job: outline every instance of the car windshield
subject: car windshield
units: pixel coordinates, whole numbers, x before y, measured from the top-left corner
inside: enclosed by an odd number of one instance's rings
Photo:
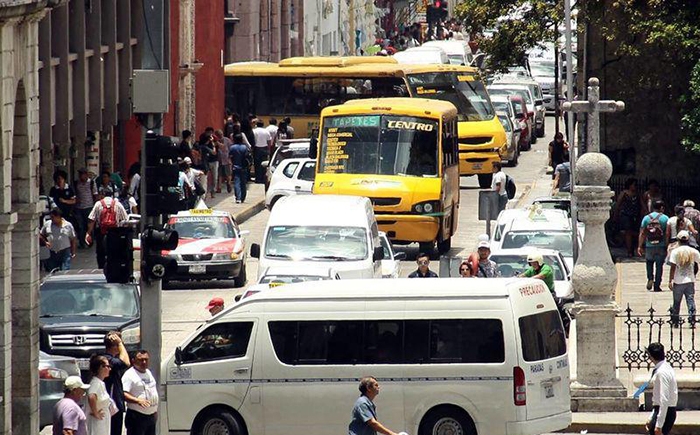
[[[538,77],[550,77],[554,78],[555,74],[555,66],[553,60],[551,63],[547,62],[530,62],[530,68],[533,76]]]
[[[504,128],[505,132],[511,132],[511,124],[507,116],[508,115],[503,114],[503,115],[499,113],[498,116],[499,120]]]
[[[359,115],[327,117],[323,120],[323,133],[321,149],[320,173],[373,174],[427,177],[438,177],[438,122],[432,119],[404,116],[382,115]]]
[[[235,238],[235,232],[229,218],[225,216],[211,216],[207,217],[191,216],[179,216],[177,217],[171,217],[168,222],[167,227],[177,231],[179,238],[207,239],[212,238]]]
[[[571,232],[565,231],[540,231],[535,230],[531,231],[510,231],[505,234],[503,238],[502,249],[514,249],[526,247],[536,247],[546,249],[558,250],[564,257],[569,257],[573,256],[573,251],[572,236]]]
[[[84,283],[72,281],[61,282],[56,281],[43,283],[40,290],[40,317],[75,316],[108,316],[130,318],[137,318],[139,310],[138,296],[134,286],[129,284],[97,283]]]
[[[527,259],[527,255],[510,255],[494,254],[489,258],[498,265],[498,270],[502,277],[509,277],[516,276],[524,272],[528,266]],[[566,279],[562,264],[560,262],[557,256],[551,255],[545,255],[543,258],[546,264],[550,265],[553,270],[555,280],[561,281]]]
[[[505,101],[492,101],[493,105],[494,108],[496,112],[501,112],[505,114],[509,114],[510,112],[509,106],[509,102]]]
[[[275,153],[272,161],[270,165],[276,167],[284,160],[294,158],[303,158],[309,156],[309,148],[300,148],[296,147],[292,148],[288,147],[282,147]]]
[[[259,282],[261,284],[271,283],[274,284],[285,284],[302,282],[313,281],[329,280],[331,278],[328,276],[306,275],[266,275],[261,278]]]
[[[272,226],[268,231],[265,246],[265,257],[295,260],[340,261],[349,261],[362,260],[368,258],[367,235],[365,229],[357,227],[313,226]]]
[[[434,99],[451,102],[458,109],[458,121],[484,121],[492,119],[494,115],[494,111],[483,83],[470,74],[463,74],[440,72],[412,74],[407,76],[411,93],[415,97]]]
[[[455,54],[448,54],[448,57],[450,64],[455,65],[465,65],[465,59],[463,55]]]
[[[493,95],[517,95],[521,97],[526,103],[530,105],[534,104],[529,91],[525,89],[517,88],[490,88],[489,93]]]

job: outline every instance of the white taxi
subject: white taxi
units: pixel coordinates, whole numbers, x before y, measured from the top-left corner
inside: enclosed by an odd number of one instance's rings
[[[245,243],[243,237],[249,231],[241,231],[232,215],[228,212],[209,209],[195,209],[180,212],[169,217],[166,227],[178,231],[179,241],[176,250],[168,251],[167,255],[177,261],[177,271],[169,280],[234,279],[236,287],[242,287],[246,284]]]

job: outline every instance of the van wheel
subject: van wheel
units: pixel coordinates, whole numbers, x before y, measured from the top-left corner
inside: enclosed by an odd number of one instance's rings
[[[479,187],[483,189],[488,188],[492,187],[491,186],[493,176],[492,172],[488,174],[477,174],[478,179]]]
[[[277,201],[280,199],[280,196],[277,196],[273,198],[270,203],[269,210],[272,210]]]
[[[419,242],[419,253],[425,253],[429,255],[431,259],[434,259],[435,255],[434,254],[434,242]]]
[[[435,409],[425,416],[419,427],[419,435],[477,435],[476,429],[473,422],[466,412],[456,407],[449,406]]]
[[[247,276],[246,267],[245,262],[241,267],[239,274],[234,280],[234,287],[238,288],[242,287],[246,284],[247,278]]]
[[[446,254],[451,248],[451,237],[445,240],[439,241],[438,241],[437,245],[438,251],[441,254]]]
[[[241,428],[241,426],[232,413],[225,409],[219,408],[209,409],[199,420],[199,423],[193,432],[194,435],[244,435],[245,433]]]
[[[519,159],[520,149],[519,151],[519,146],[516,146],[516,148],[514,152],[514,156],[513,159],[508,162],[510,167],[515,167],[518,165]]]

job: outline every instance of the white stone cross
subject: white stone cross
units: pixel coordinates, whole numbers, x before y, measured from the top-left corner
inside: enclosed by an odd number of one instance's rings
[[[562,107],[566,111],[572,111],[576,113],[588,113],[587,123],[588,141],[587,151],[596,153],[600,152],[600,120],[599,118],[600,112],[611,112],[622,111],[626,108],[623,101],[604,100],[600,100],[599,80],[595,77],[588,79],[588,101],[582,101],[565,102]]]

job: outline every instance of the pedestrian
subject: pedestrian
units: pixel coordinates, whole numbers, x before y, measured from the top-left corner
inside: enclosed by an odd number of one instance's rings
[[[690,236],[689,242],[691,246],[697,246],[697,239],[698,233],[693,224],[685,215],[685,208],[682,206],[676,206],[674,209],[675,216],[668,219],[668,223],[665,229],[666,233],[666,240],[669,252],[676,246],[672,246],[677,240],[677,234],[681,231],[685,230],[689,232]]]
[[[247,179],[249,148],[243,144],[243,135],[238,133],[233,136],[233,144],[229,149],[228,153],[230,158],[233,177],[234,193],[236,199],[236,203],[243,203],[246,198],[247,188],[246,181]]]
[[[138,204],[135,198],[129,194],[129,190],[127,185],[125,184],[122,189],[118,196],[119,201],[127,212],[129,214],[139,214],[138,208]]]
[[[372,375],[361,378],[359,386],[360,396],[356,401],[352,410],[352,418],[348,428],[348,435],[376,435],[378,432],[387,435],[396,435],[398,434],[390,430],[380,423],[377,419],[376,405],[374,403],[374,399],[380,394],[380,387],[378,381]]]
[[[91,245],[94,239],[96,245],[95,249],[98,268],[103,270],[106,259],[106,248],[105,243],[108,230],[120,226],[128,220],[128,214],[120,202],[112,197],[106,197],[95,203],[95,204],[89,215],[88,220],[88,228],[85,237],[85,241],[87,245]]]
[[[659,292],[662,291],[661,286],[663,271],[663,264],[667,254],[667,243],[665,235],[667,230],[668,221],[668,217],[663,213],[664,205],[663,201],[657,201],[652,204],[653,211],[644,217],[641,223],[638,244],[638,254],[645,257],[646,265],[647,279],[646,290]]]
[[[224,310],[224,302],[223,298],[217,297],[213,297],[210,301],[206,308],[210,313],[212,317]]]
[[[134,354],[131,367],[124,373],[122,380],[127,408],[125,423],[127,435],[155,435],[157,424],[157,414],[159,398],[156,381],[149,368],[150,354],[145,350],[137,350]]]
[[[188,184],[192,189],[192,194],[189,199],[187,208],[192,209],[195,207],[200,198],[206,197],[206,190],[205,175],[203,171],[192,167],[192,160],[189,158],[183,158],[185,176],[187,176]]]
[[[71,260],[75,257],[77,249],[77,236],[72,224],[62,217],[62,211],[58,208],[54,208],[50,213],[50,220],[46,221],[41,229],[39,234],[40,240],[50,251],[50,256],[46,263],[48,272],[55,269],[64,270],[70,270],[71,266]]]
[[[429,269],[430,259],[428,253],[419,253],[417,257],[416,262],[418,266],[417,270],[408,275],[408,278],[436,278],[439,276],[437,274]]]
[[[112,407],[112,400],[107,392],[104,381],[109,375],[112,366],[104,355],[93,355],[90,359],[90,371],[92,376],[87,393],[89,412],[87,418],[88,435],[110,435],[111,423],[111,411],[117,409]]]
[[[222,130],[217,129],[214,134],[217,141],[217,153],[219,164],[218,168],[216,193],[220,193],[221,191],[222,185],[226,184],[227,192],[232,193],[231,176],[231,162],[229,154],[229,150],[233,142],[229,138],[225,136]]]
[[[52,430],[52,435],[87,435],[86,415],[80,405],[81,400],[90,386],[83,383],[80,376],[72,376],[68,376],[64,382],[64,397],[55,404],[53,409]]]
[[[476,276],[476,271],[478,260],[478,254],[472,253],[467,259],[463,260],[459,267],[459,273],[460,277],[467,278],[472,278]]]
[[[568,152],[566,152],[564,156],[565,160],[564,162],[557,165],[554,170],[553,194],[560,193],[564,192],[569,193],[571,192],[571,170]]]
[[[269,133],[272,141],[272,145],[273,149],[277,147],[278,145],[278,128],[279,130],[277,119],[275,118],[270,118],[269,120],[269,124],[266,128],[266,129]]]
[[[686,200],[682,203],[685,209],[685,212],[684,216],[691,221],[695,229],[700,229],[700,211],[695,208],[695,202],[691,200]]]
[[[84,240],[87,228],[88,217],[94,205],[97,194],[97,190],[94,179],[89,178],[87,169],[83,168],[78,170],[79,177],[73,184],[76,195],[76,203],[74,209],[74,213],[80,248],[85,248]]]
[[[61,211],[64,218],[69,220],[73,220],[73,208],[77,202],[75,192],[71,186],[67,182],[67,174],[64,170],[59,170],[54,173],[53,177],[55,185],[50,189],[49,196],[53,199],[54,203]]]
[[[498,193],[498,211],[499,213],[505,209],[507,205],[508,199],[506,187],[506,181],[507,181],[505,173],[502,170],[502,166],[501,162],[493,162],[493,175],[491,189],[492,190]]]
[[[555,293],[553,269],[549,265],[545,263],[542,255],[537,253],[532,253],[527,256],[528,268],[517,277],[530,277],[542,280],[545,284],[554,298],[556,299],[556,293]]]
[[[650,179],[647,184],[647,189],[644,193],[642,197],[643,202],[646,209],[645,214],[647,214],[652,211],[653,207],[653,203],[658,200],[659,201],[664,201],[663,195],[660,189],[660,186],[658,181],[654,179]]]
[[[698,250],[689,246],[690,235],[688,231],[682,229],[677,236],[679,246],[671,252],[669,259],[670,267],[669,287],[673,293],[673,303],[671,319],[674,327],[679,327],[680,311],[680,305],[683,297],[685,296],[688,312],[688,321],[691,325],[695,323],[696,308],[694,299],[695,287],[694,289],[695,278],[700,262],[700,254]]]
[[[288,129],[288,125],[285,121],[279,123],[277,134],[277,139],[275,145],[275,150],[280,146],[282,145],[284,140],[290,139],[289,136]]]
[[[613,213],[613,220],[617,222],[618,228],[623,234],[625,244],[627,251],[628,257],[634,257],[634,242],[638,236],[639,224],[642,214],[644,208],[642,198],[638,191],[636,178],[628,178],[624,184],[624,190],[618,195]]]
[[[564,140],[564,136],[562,132],[557,132],[555,135],[554,140],[550,142],[548,147],[549,159],[549,165],[553,170],[560,164],[567,160],[565,157],[565,153],[569,151],[569,144]],[[554,172],[552,172],[552,179],[556,178]]]
[[[293,139],[294,137],[294,128],[291,124],[291,118],[286,116],[283,120],[285,123],[287,127],[287,138],[289,139]]]
[[[264,183],[265,171],[262,166],[262,162],[268,159],[270,149],[272,145],[272,139],[269,133],[269,131],[262,127],[264,126],[263,121],[258,121],[253,132],[255,136],[253,156],[255,169],[255,182],[259,184]]]
[[[107,196],[119,196],[120,191],[116,184],[112,180],[109,171],[103,171],[97,185],[97,190],[96,201],[101,199]]]
[[[140,209],[140,182],[141,178],[140,173],[140,163],[137,162],[131,165],[128,173],[130,181],[129,186],[128,194],[133,197],[136,201]]]
[[[124,182],[120,174],[116,172],[111,171],[109,163],[102,163],[102,173],[108,173],[110,180],[116,187],[115,192],[119,192],[123,189]]]
[[[675,374],[673,368],[665,359],[665,353],[664,346],[660,343],[656,342],[650,344],[646,350],[648,357],[654,365],[650,382],[653,386],[652,402],[653,406],[653,410],[645,426],[649,435],[669,435],[676,419],[676,409],[678,397],[678,389]]]
[[[477,270],[475,276],[479,278],[495,278],[500,276],[497,264],[493,261],[489,259],[491,251],[490,250],[490,243],[486,240],[482,240],[478,243],[477,248],[478,257]]]
[[[180,158],[184,159],[186,157],[192,158],[193,141],[194,139],[191,130],[183,130],[181,134],[181,140],[179,146],[179,154]]]
[[[213,199],[215,196],[216,185],[215,174],[218,174],[218,161],[217,150],[218,148],[213,135],[213,129],[209,132],[210,127],[209,127],[200,135],[199,146],[199,150],[201,154],[201,169],[206,176],[206,180],[205,187]]]
[[[105,336],[104,341],[105,351],[104,355],[111,367],[110,373],[104,380],[106,390],[110,396],[116,409],[111,417],[110,426],[110,435],[122,435],[124,413],[126,410],[122,380],[122,376],[131,365],[128,353],[122,341],[120,332],[114,331],[110,331]]]

